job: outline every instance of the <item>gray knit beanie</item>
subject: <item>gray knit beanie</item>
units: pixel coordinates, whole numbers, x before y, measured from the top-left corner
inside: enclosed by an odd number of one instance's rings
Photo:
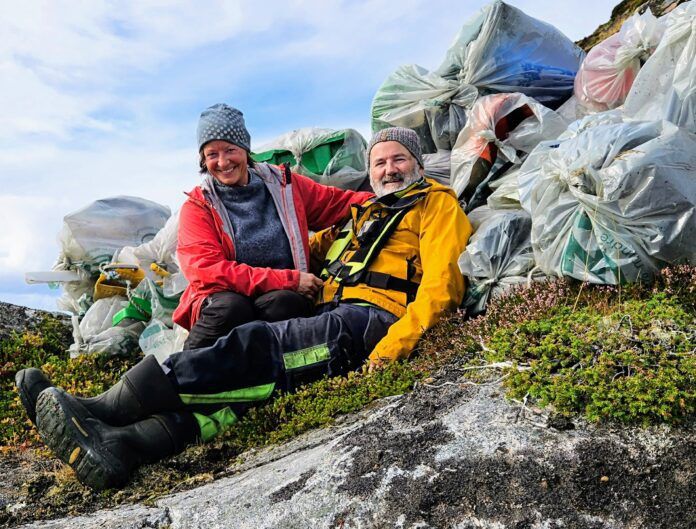
[[[250,134],[246,128],[242,112],[223,103],[219,103],[208,108],[202,112],[199,121],[197,131],[198,147],[200,151],[206,143],[216,140],[222,140],[236,145],[250,152]]]
[[[415,131],[407,128],[399,127],[393,127],[381,130],[375,133],[368,145],[367,150],[367,162],[369,167],[370,159],[370,153],[373,147],[378,143],[388,141],[395,141],[403,145],[414,157],[422,169],[424,166],[422,155],[422,151],[419,139]]]

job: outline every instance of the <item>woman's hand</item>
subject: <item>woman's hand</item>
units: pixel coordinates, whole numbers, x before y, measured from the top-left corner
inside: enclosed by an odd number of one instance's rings
[[[323,281],[312,273],[300,272],[300,278],[297,290],[298,293],[310,299],[314,299],[323,285]]]

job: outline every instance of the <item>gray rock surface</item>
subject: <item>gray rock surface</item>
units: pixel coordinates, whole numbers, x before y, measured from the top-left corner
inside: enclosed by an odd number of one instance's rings
[[[383,400],[379,404],[332,427],[305,435],[283,446],[248,454],[234,476],[158,500],[156,509],[136,507],[99,512],[91,516],[33,524],[31,528],[76,527],[153,527],[177,529],[250,528],[424,528],[551,529],[570,528],[595,529],[695,528],[696,442],[693,429],[609,429],[558,423],[564,430],[550,428],[546,417],[519,404],[505,401],[496,385],[474,387],[456,379],[431,386],[420,386],[412,394]]]
[[[57,529],[89,529],[93,528],[108,529],[129,529],[162,528],[168,527],[169,519],[166,510],[157,508],[151,508],[143,506],[128,506],[112,511],[102,511],[94,514],[42,522],[22,526],[26,528]]]

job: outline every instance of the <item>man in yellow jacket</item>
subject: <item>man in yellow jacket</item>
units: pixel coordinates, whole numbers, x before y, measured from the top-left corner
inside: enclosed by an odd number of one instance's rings
[[[250,407],[266,401],[279,390],[291,391],[302,384],[325,376],[341,375],[367,364],[370,370],[409,356],[423,332],[461,303],[465,284],[456,264],[472,230],[451,189],[424,178],[421,148],[416,134],[409,129],[391,128],[377,132],[368,146],[370,181],[377,196],[360,206],[353,206],[348,224],[317,234],[312,243],[312,252],[320,252],[323,258],[321,277],[324,281],[316,316],[272,323],[259,321],[240,326],[211,346],[172,354],[161,366],[149,355],[125,374],[121,381],[97,398],[81,399],[53,386],[38,369],[23,370],[16,378],[21,399],[30,417],[35,417],[40,435],[61,460],[73,468],[79,480],[95,489],[123,486],[137,466],[174,454],[198,439],[207,440],[234,424]]]

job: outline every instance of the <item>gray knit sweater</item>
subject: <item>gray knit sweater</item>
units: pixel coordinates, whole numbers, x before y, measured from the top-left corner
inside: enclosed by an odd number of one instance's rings
[[[217,194],[225,206],[234,231],[235,261],[256,267],[268,267],[276,269],[294,269],[294,265],[289,242],[271,195],[261,178],[250,167],[249,172],[249,183],[245,186],[228,186],[213,179]]]

